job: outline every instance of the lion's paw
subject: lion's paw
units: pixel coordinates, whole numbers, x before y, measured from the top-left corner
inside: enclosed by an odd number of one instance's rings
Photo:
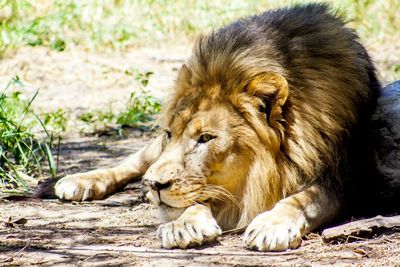
[[[70,175],[63,178],[58,181],[55,186],[55,193],[57,197],[64,200],[77,201],[81,201],[99,199],[103,199],[107,192],[109,185],[106,181],[93,177],[93,178],[82,176],[79,173],[74,175]]]
[[[285,251],[283,250],[298,248],[301,244],[302,241],[299,227],[292,222],[284,218],[277,217],[271,212],[266,212],[257,216],[250,224],[247,228],[243,237],[244,240],[248,248],[260,251]]]
[[[205,215],[200,217],[181,219],[164,224],[159,227],[157,231],[157,235],[161,240],[161,246],[164,248],[177,248],[175,247],[184,248],[198,246],[208,242],[216,240],[216,238],[222,234],[221,228],[218,225],[214,218],[207,218]]]

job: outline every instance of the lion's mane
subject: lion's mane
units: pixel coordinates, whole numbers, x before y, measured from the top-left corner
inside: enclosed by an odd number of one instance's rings
[[[239,210],[230,210],[223,216],[232,221],[232,216],[237,216],[235,224],[239,227],[246,225],[259,213],[270,209],[281,199],[295,193],[311,184],[320,183],[328,185],[339,191],[348,177],[354,175],[354,158],[360,159],[362,155],[361,134],[374,106],[379,87],[374,68],[364,48],[359,44],[357,35],[345,26],[344,22],[324,5],[311,5],[289,10],[282,9],[240,20],[208,35],[200,37],[194,47],[193,55],[177,79],[177,88],[164,110],[163,120],[168,123],[176,113],[212,95],[218,95],[221,100],[230,102],[249,125],[247,131],[255,131],[260,139],[246,139],[244,131],[241,140],[253,155],[252,163],[243,188],[242,195],[236,197],[241,201]],[[278,86],[281,90],[279,95],[269,87]]]

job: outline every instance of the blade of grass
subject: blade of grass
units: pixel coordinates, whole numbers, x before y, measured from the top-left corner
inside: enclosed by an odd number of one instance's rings
[[[45,146],[45,150],[49,165],[50,171],[52,177],[55,177],[57,171],[57,167],[54,161],[54,159],[49,145],[46,142]]]

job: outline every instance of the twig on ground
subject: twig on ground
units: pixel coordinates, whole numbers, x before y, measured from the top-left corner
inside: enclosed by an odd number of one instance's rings
[[[397,216],[389,217],[378,216],[362,220],[355,221],[335,227],[325,229],[322,233],[323,240],[326,242],[344,242],[346,243],[352,240],[365,240],[365,239],[388,230],[394,231],[398,231],[400,227],[400,215]]]
[[[10,262],[21,253],[30,245],[31,241],[30,239],[29,239],[27,244],[21,249],[18,252],[11,256],[1,261],[4,262]]]
[[[101,255],[112,256],[110,253],[106,253],[102,252],[103,253],[97,253],[86,258],[81,261],[87,261],[91,259]]]

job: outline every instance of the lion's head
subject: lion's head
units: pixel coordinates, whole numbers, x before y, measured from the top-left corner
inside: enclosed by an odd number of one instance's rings
[[[159,205],[163,219],[168,221],[176,218],[183,209],[196,203],[206,202],[210,204],[221,227],[228,228],[246,225],[257,213],[269,209],[286,193],[284,188],[289,188],[279,177],[279,166],[275,163],[283,133],[282,107],[287,99],[288,86],[282,72],[265,71],[259,67],[251,67],[260,63],[245,57],[247,53],[243,53],[240,66],[227,55],[220,63],[217,58],[214,63],[222,65],[230,61],[232,70],[226,69],[227,76],[215,70],[205,70],[199,63],[199,58],[195,56],[188,64],[183,66],[179,73],[174,94],[165,107],[160,123],[164,131],[163,152],[156,162],[151,165],[144,177],[144,183],[151,189],[153,202]],[[274,70],[279,70],[280,66],[272,66]]]

